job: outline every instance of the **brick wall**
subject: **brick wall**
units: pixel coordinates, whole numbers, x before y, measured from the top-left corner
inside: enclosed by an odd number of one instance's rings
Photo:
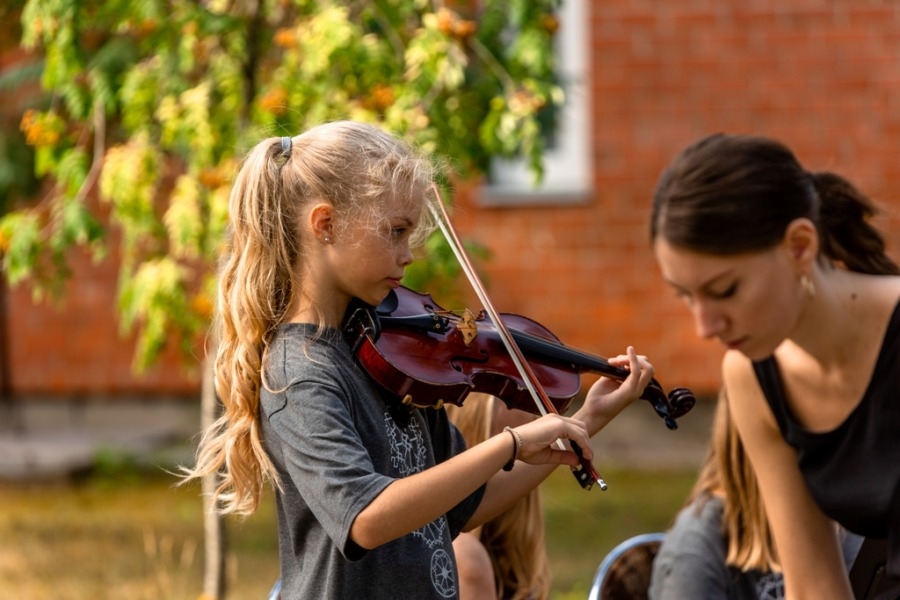
[[[880,0],[666,0],[598,0],[591,2],[594,196],[584,206],[479,208],[473,199],[457,215],[461,234],[480,239],[494,254],[487,268],[494,301],[504,311],[524,313],[539,320],[570,344],[608,356],[631,344],[652,358],[663,387],[687,385],[699,393],[712,393],[718,385],[721,350],[716,343],[697,340],[688,313],[662,283],[647,242],[647,220],[651,196],[658,175],[677,151],[698,137],[718,131],[766,134],[788,142],[809,170],[833,169],[849,177],[890,212],[884,221],[891,250],[900,248],[900,31],[900,5]]]
[[[656,176],[678,150],[698,137],[717,131],[767,134],[786,141],[810,170],[830,169],[843,173],[889,210],[883,222],[892,251],[900,244],[900,9],[887,0],[666,0],[598,0],[591,2],[594,194],[585,205],[480,207],[474,194],[462,194],[454,221],[463,236],[480,240],[493,254],[485,268],[493,300],[500,310],[536,318],[568,344],[605,356],[619,353],[629,343],[651,356],[664,387],[690,386],[699,394],[713,394],[718,384],[719,346],[696,339],[688,313],[661,282],[647,242],[647,214]],[[32,307],[27,291],[14,291],[10,298],[13,385],[18,392],[77,390],[103,392],[135,388],[148,391],[187,391],[196,386],[196,378],[181,376],[171,364],[135,381],[129,372],[130,344],[119,340],[113,313],[113,268],[81,265],[65,315],[46,307]]]
[[[117,266],[111,259],[96,264],[84,253],[76,250],[69,259],[73,272],[59,303],[45,302],[36,305],[32,302],[31,285],[21,285],[9,291],[8,300],[8,327],[11,388],[17,395],[74,399],[199,395],[199,377],[187,370],[193,366],[179,363],[173,347],[153,369],[138,374],[131,368],[134,349],[134,336],[122,333],[116,314],[116,296]],[[203,347],[197,347],[197,356],[202,357]]]

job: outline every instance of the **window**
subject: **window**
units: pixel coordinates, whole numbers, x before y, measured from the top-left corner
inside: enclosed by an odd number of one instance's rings
[[[560,7],[560,28],[554,38],[562,86],[565,92],[565,102],[560,111],[558,127],[553,140],[548,143],[544,156],[544,179],[538,187],[534,186],[533,177],[524,160],[493,159],[488,182],[480,192],[479,202],[483,205],[496,205],[583,202],[592,186],[591,173],[590,121],[587,52],[589,48],[587,2],[583,0],[562,0]]]

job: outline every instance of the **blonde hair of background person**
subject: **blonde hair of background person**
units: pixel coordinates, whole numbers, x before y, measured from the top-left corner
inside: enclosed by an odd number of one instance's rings
[[[667,535],[654,562],[650,592],[650,600],[679,600],[687,595],[696,600],[784,599],[784,584],[777,552],[759,485],[734,424],[727,395],[723,387],[719,394],[713,418],[712,432],[707,452],[697,480],[670,530],[682,535]],[[713,523],[721,543],[704,547],[685,543],[685,530],[699,536],[699,523]],[[841,540],[841,547],[846,567],[852,565],[863,539],[836,526]],[[709,519],[714,514],[719,514],[719,519]],[[707,507],[710,501],[718,506]],[[712,511],[707,515],[702,514],[708,509]]]
[[[727,395],[724,389],[719,394],[713,422],[710,444],[704,464],[685,504],[690,505],[704,497],[716,495],[725,499],[723,513],[723,531],[727,544],[726,564],[741,570],[780,571],[780,566],[764,504],[753,469],[732,421]]]
[[[507,600],[543,600],[549,596],[551,577],[545,542],[543,508],[539,488],[535,488],[504,512],[472,532],[462,533],[454,542],[460,574],[460,600],[485,598],[488,590],[493,592],[492,597]],[[520,410],[509,409],[496,396],[475,392],[465,398],[463,407],[447,405],[448,416],[461,432],[468,446],[477,444],[502,431],[504,426],[512,426],[533,420],[535,416]],[[492,570],[488,573],[484,572],[483,566]]]
[[[297,136],[265,139],[250,150],[237,173],[229,201],[229,221],[218,280],[215,385],[225,413],[202,434],[194,467],[185,469],[186,480],[216,474],[220,483],[212,497],[221,511],[247,515],[257,509],[264,484],[274,483],[277,511],[282,598],[454,598],[459,590],[451,539],[495,516],[546,478],[560,463],[575,467],[581,460],[571,449],[556,449],[558,439],[577,442],[591,460],[590,438],[639,396],[653,375],[652,365],[631,347],[610,362],[631,371],[624,382],[601,378],[591,387],[582,406],[572,417],[549,414],[469,448],[441,409],[404,407],[396,396],[378,389],[360,368],[341,328],[352,301],[376,306],[399,284],[413,258],[412,249],[433,230],[428,204],[438,201],[430,191],[434,178],[431,161],[398,138],[371,124],[338,120],[316,126]]]
[[[783,598],[783,583],[773,539],[756,478],[731,419],[727,396],[723,389],[719,394],[713,418],[711,439],[698,478],[661,545],[653,564],[649,599],[654,600],[680,600],[687,597],[697,600],[750,600]]]

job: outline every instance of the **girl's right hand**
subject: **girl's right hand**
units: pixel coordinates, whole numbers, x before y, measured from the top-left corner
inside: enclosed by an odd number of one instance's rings
[[[583,451],[584,457],[589,461],[593,456],[588,429],[583,422],[577,419],[556,414],[548,414],[528,423],[514,427],[521,442],[518,452],[517,459],[532,465],[549,464],[565,464],[576,468],[580,463],[580,459],[574,452],[567,448],[563,450],[558,447],[557,440],[567,440],[574,441]]]

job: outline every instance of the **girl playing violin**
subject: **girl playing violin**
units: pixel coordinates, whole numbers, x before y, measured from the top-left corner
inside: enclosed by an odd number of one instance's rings
[[[229,228],[219,280],[217,325],[216,390],[225,408],[224,416],[203,435],[191,477],[220,472],[222,483],[215,494],[223,512],[248,514],[256,510],[263,487],[270,480],[276,489],[283,598],[456,598],[459,588],[451,541],[461,531],[476,528],[537,486],[558,464],[579,465],[576,453],[553,446],[558,439],[577,442],[590,459],[590,438],[641,393],[652,377],[653,367],[632,349],[609,361],[631,371],[624,382],[602,377],[591,388],[581,409],[572,417],[551,414],[493,436],[469,450],[443,410],[398,408],[397,399],[377,390],[358,365],[340,330],[351,299],[375,306],[400,282],[413,257],[410,249],[432,231],[427,192],[432,181],[431,163],[400,141],[373,126],[354,122],[336,122],[318,126],[297,137],[268,138],[251,150],[238,173],[230,198]]]

